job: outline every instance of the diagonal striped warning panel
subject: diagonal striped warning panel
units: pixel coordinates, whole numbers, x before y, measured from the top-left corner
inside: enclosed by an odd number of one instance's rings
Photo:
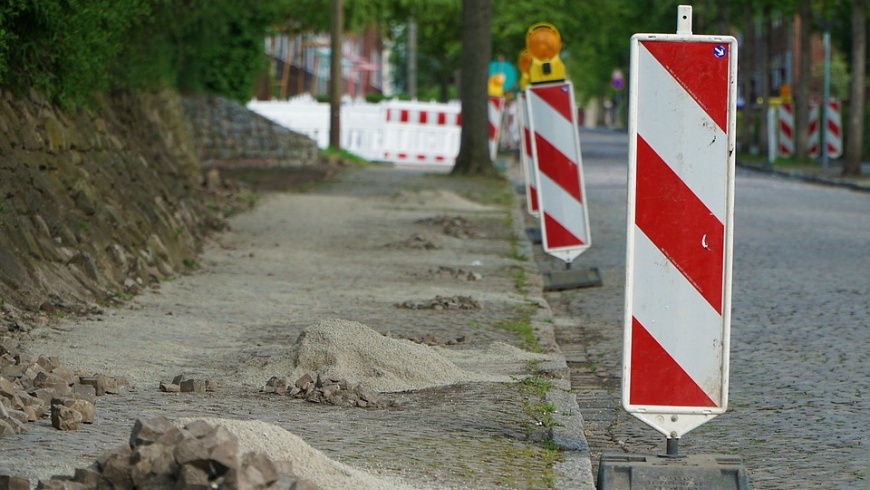
[[[644,414],[651,412],[676,414],[663,420],[679,420],[678,413],[722,413],[727,402],[727,351],[730,309],[730,228],[733,191],[733,92],[735,43],[719,38],[693,42],[683,37],[647,39],[633,39],[632,64],[637,75],[632,87],[632,113],[626,301],[626,319],[623,402],[629,412]],[[654,428],[670,435],[693,428],[664,422]]]
[[[569,263],[591,246],[588,212],[582,174],[582,164],[576,120],[572,86],[568,81],[530,86],[526,91],[529,118],[528,122],[533,161],[536,166],[536,181],[537,199],[541,220],[544,251]]]

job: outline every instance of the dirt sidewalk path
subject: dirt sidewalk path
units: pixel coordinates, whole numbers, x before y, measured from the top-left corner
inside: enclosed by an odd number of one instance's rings
[[[375,166],[345,172],[333,183],[302,193],[268,193],[254,211],[232,218],[231,230],[212,239],[195,273],[165,283],[95,317],[62,320],[38,330],[24,347],[34,355],[57,356],[68,368],[126,377],[136,386],[131,392],[97,398],[97,422],[74,432],[55,431],[46,420],[29,424],[27,434],[0,439],[0,474],[16,474],[37,480],[89,465],[99,455],[127,440],[134,420],[159,415],[170,417],[221,417],[269,422],[301,438],[307,451],[284,455],[324,489],[452,488],[501,489],[593,488],[580,415],[570,392],[564,358],[552,339],[552,323],[529,252],[517,229],[519,205],[480,204],[482,195],[490,202],[514,189],[472,179],[453,179],[437,173]],[[323,355],[336,361],[332,368],[351,381],[375,386],[390,407],[377,409],[343,408],[259,392],[271,376],[298,376],[294,347],[303,330],[328,320],[360,322],[364,327]],[[157,385],[180,374],[217,382],[213,393],[161,393]],[[389,352],[373,353],[361,348],[370,332],[395,342]],[[431,356],[454,365],[457,371],[417,370]],[[531,324],[542,352],[530,353],[531,344],[517,332]],[[545,382],[548,394],[521,388]]]

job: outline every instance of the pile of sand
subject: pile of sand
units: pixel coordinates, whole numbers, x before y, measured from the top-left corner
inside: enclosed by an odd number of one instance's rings
[[[214,427],[221,425],[225,427],[238,438],[240,453],[255,452],[263,453],[275,461],[290,461],[295,475],[314,482],[323,490],[416,490],[417,488],[397,479],[378,477],[332,460],[318,450],[311,447],[300,438],[278,426],[257,420],[248,421],[216,418],[182,418],[172,421],[177,427],[182,427],[195,420],[203,420]]]
[[[430,347],[407,340],[388,338],[360,322],[337,319],[326,319],[307,327],[300,335],[292,349],[291,357],[293,361],[294,369],[291,379],[312,372],[335,378],[346,379],[354,383],[359,383],[381,392],[398,392],[459,383],[479,379],[476,374],[464,371]]]
[[[259,385],[273,375],[295,380],[307,374],[318,374],[323,377],[346,380],[354,385],[358,383],[382,393],[399,392],[473,382],[514,382],[527,375],[524,371],[529,360],[549,360],[547,355],[531,353],[497,341],[484,350],[472,349],[455,350],[428,346],[404,339],[390,338],[359,322],[340,319],[324,319],[305,328],[285,356],[273,356],[265,360],[261,358],[244,368],[244,377]]]

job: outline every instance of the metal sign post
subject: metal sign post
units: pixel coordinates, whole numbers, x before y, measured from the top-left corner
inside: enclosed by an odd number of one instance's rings
[[[631,42],[630,134],[627,265],[622,402],[625,410],[668,437],[670,450],[676,453],[676,442],[681,436],[727,410],[735,143],[737,40],[729,36],[700,36],[691,34],[691,7],[680,6],[676,35],[635,34]]]

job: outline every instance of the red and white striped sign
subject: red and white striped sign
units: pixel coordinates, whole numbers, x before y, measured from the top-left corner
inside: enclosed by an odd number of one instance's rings
[[[528,122],[533,159],[537,168],[535,173],[539,207],[543,248],[545,252],[569,263],[591,246],[591,240],[579,138],[576,116],[577,112],[574,100],[573,87],[569,81],[531,85],[526,89],[529,117]]]
[[[500,136],[504,111],[505,101],[503,97],[490,96],[488,104],[489,147],[491,160],[495,161],[497,157]]]
[[[839,100],[833,99],[828,100],[828,109],[825,115],[827,132],[825,138],[825,144],[828,153],[828,157],[833,158],[840,158],[843,154],[843,142],[842,127],[841,104]]]
[[[731,36],[635,35],[632,40],[629,185],[623,399],[625,409],[670,438],[676,438],[726,410],[730,324],[730,300],[734,164],[737,41]]]
[[[825,113],[826,124],[824,126],[827,132],[825,134],[825,145],[827,149],[827,156],[830,158],[837,158],[841,157],[843,152],[842,131],[842,120],[839,100],[829,98],[827,111]],[[808,155],[815,157],[820,155],[821,126],[819,123],[821,108],[822,104],[814,101],[810,104],[808,147]]]
[[[795,150],[795,127],[794,112],[791,104],[784,103],[779,106],[779,140],[778,148],[780,156],[790,156],[794,154]]]
[[[526,93],[522,92],[518,94],[518,117],[520,124],[520,158],[524,177],[527,208],[527,212],[531,215],[535,217],[539,216],[538,206],[536,168],[532,154],[532,148],[528,123],[528,107]]]
[[[454,165],[458,152],[461,127],[461,114],[458,106],[453,110],[429,110],[414,107],[408,108],[387,107],[384,113],[384,143],[383,160],[399,164]]]

